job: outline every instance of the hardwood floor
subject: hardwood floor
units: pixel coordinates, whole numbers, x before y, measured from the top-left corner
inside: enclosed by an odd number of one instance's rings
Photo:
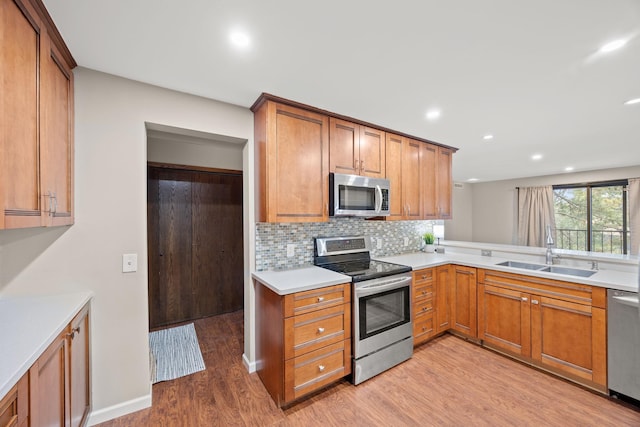
[[[176,380],[154,384],[153,389],[153,407],[101,424],[102,427],[139,426],[328,426],[586,426],[640,426],[640,413],[637,409],[627,406],[511,360],[450,335],[446,335],[417,348],[412,359],[356,387],[345,380],[330,388],[285,410],[276,407],[256,374],[248,374],[241,361],[243,349],[243,311],[197,320],[195,324],[207,370]]]

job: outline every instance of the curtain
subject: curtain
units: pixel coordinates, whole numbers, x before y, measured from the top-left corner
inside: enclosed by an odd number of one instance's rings
[[[629,223],[630,235],[630,254],[637,255],[640,251],[640,178],[628,179],[628,200],[629,217],[630,225]]]
[[[542,247],[546,246],[546,227],[551,226],[552,237],[555,243],[555,218],[554,213],[553,190],[552,186],[546,186],[542,187],[518,188],[518,212],[517,235],[517,244],[523,246],[533,246]]]

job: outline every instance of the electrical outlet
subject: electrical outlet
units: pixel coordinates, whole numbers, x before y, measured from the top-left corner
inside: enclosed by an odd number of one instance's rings
[[[409,245],[409,239],[408,237],[404,237],[404,245],[405,247]]]
[[[136,272],[137,270],[137,255],[138,254],[135,253],[131,254],[123,254],[122,259],[122,271],[123,273],[132,272]]]
[[[294,244],[287,244],[287,257],[290,258],[294,256],[295,255],[295,251],[296,245]]]
[[[481,252],[481,256],[485,256],[490,257],[492,256],[492,251],[490,250],[482,249]]]
[[[378,238],[376,239],[377,249],[382,249],[382,238]]]

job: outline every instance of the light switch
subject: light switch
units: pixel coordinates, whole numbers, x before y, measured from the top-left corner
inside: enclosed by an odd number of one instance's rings
[[[135,253],[131,254],[123,254],[122,259],[122,271],[123,273],[130,272],[136,272],[137,270],[137,255],[138,254]]]
[[[296,245],[294,244],[287,244],[287,257],[289,258],[294,256],[295,254],[295,249]]]
[[[378,238],[376,239],[377,249],[382,249],[382,238]]]
[[[409,245],[409,239],[408,237],[404,237],[404,245],[405,247]]]

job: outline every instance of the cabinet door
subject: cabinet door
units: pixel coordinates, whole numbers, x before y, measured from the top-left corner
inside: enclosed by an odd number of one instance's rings
[[[451,298],[451,283],[452,279],[451,266],[449,265],[436,267],[436,326],[436,334],[448,330],[451,326],[451,307],[452,303]]]
[[[67,363],[68,359],[67,352],[67,330],[65,329],[43,353],[29,370],[30,425],[34,427],[47,426],[67,426],[69,410],[69,400],[64,398],[68,395],[68,384],[65,379],[68,371]]]
[[[41,173],[42,177],[41,190],[47,207],[46,224],[52,226],[73,224],[73,117],[73,74],[70,67],[65,63],[62,55],[52,43],[50,37],[44,37],[43,42],[43,49],[41,53],[41,83]]]
[[[361,167],[360,164],[360,126],[350,122],[331,117],[330,120],[330,129],[329,133],[330,147],[329,153],[330,159],[330,172],[359,175]]]
[[[328,221],[328,193],[329,147],[328,132],[329,122],[328,117],[296,108],[269,102],[269,117],[273,118],[273,124],[268,128],[267,171],[269,184],[266,196],[268,199],[267,222],[317,222]]]
[[[404,139],[402,154],[402,191],[403,197],[404,219],[411,220],[416,220],[421,219],[422,211],[421,206],[420,169],[420,156],[421,142],[409,139]]]
[[[390,214],[384,219],[391,220],[399,220],[404,219],[404,215],[402,187],[403,176],[402,157],[404,137],[388,133],[386,135],[386,176],[390,183],[390,195],[389,206]]]
[[[70,387],[69,391],[70,395],[70,427],[77,427],[84,425],[90,411],[90,384],[89,380],[90,376],[89,367],[89,307],[87,306],[72,320],[69,344],[69,370],[70,376],[69,381]]]
[[[449,149],[438,147],[437,183],[437,198],[438,218],[443,219],[452,219],[452,156],[453,152]]]
[[[360,175],[363,175],[376,178],[384,178],[386,174],[385,166],[386,162],[386,139],[385,132],[364,126],[360,126],[359,150],[360,168]]]
[[[473,338],[477,338],[477,299],[476,268],[457,266],[453,267],[454,274],[452,324],[453,329],[466,335]]]
[[[0,228],[11,228],[30,227],[43,225],[42,212],[45,208],[40,197],[40,142],[38,126],[40,116],[39,103],[40,55],[42,48],[43,28],[37,14],[28,2],[17,0],[1,0],[0,29],[0,94],[0,145],[2,164],[0,168],[2,180],[0,186],[0,204],[2,211],[0,218]]]
[[[530,295],[517,291],[483,284],[479,284],[478,329],[478,337],[493,346],[523,357],[529,357],[531,353]]]
[[[437,181],[438,147],[430,144],[422,143],[420,150],[420,182],[422,201],[423,215],[423,219],[434,219],[438,218]]]
[[[574,377],[582,378],[602,386],[606,386],[606,314],[604,309],[551,298],[531,295],[531,314],[532,358],[542,364]]]

